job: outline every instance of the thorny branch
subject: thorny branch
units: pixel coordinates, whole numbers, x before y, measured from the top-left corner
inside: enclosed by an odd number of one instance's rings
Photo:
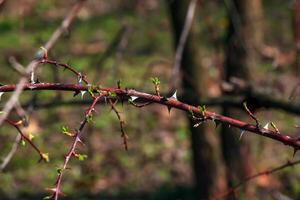
[[[88,84],[88,81],[87,81],[85,76],[75,70],[70,66],[69,65],[64,63],[60,63],[54,60],[49,60],[47,57],[46,59],[42,59],[38,62],[41,64],[48,64],[56,66],[63,67],[65,69],[67,69],[73,73],[78,77],[78,82],[81,83],[82,81],[86,84]]]
[[[179,101],[174,98],[170,98],[162,97],[155,95],[141,92],[131,89],[105,88],[100,88],[100,90],[117,94],[121,98],[128,98],[133,96],[144,100],[145,102],[161,104],[170,107],[175,108],[189,112],[193,112],[196,117],[203,117],[207,120],[211,120],[215,122],[219,122],[234,127],[263,136],[263,137],[267,137],[280,142],[284,144],[292,147],[297,151],[300,147],[300,141],[287,135],[281,134],[279,132],[263,128],[257,127],[256,125],[250,124],[240,120],[225,116],[206,110],[204,113],[205,116],[202,116],[203,112],[197,107]],[[39,83],[37,84],[25,84],[22,89],[25,90],[58,90],[78,92],[83,91],[87,91],[91,88],[88,86],[77,84],[71,84],[49,83]],[[16,85],[4,85],[0,87],[0,92],[10,92],[15,91]],[[93,92],[97,92],[96,90]]]
[[[81,138],[81,136],[83,129],[88,122],[89,122],[90,118],[95,110],[95,107],[98,101],[105,95],[99,94],[99,95],[94,97],[93,100],[93,102],[86,112],[84,118],[80,123],[80,125],[73,136],[73,142],[70,149],[65,157],[65,160],[63,166],[58,171],[58,175],[57,179],[55,183],[55,186],[56,187],[48,189],[52,192],[53,192],[51,196],[48,197],[48,199],[52,199],[56,200],[60,197],[59,196],[63,194],[61,191],[61,184],[64,172],[67,168],[68,164],[72,157],[77,157],[78,155],[76,152],[76,148],[78,143],[82,143]]]
[[[246,95],[236,96],[225,96],[227,95],[222,96],[203,99],[200,103],[201,105],[212,106],[224,106],[237,108],[241,108],[242,102],[248,102],[248,99],[253,98],[253,96],[257,96],[256,101],[260,106],[257,108],[276,109],[281,110],[285,112],[293,114],[300,115],[300,106],[290,102],[285,101],[282,99],[278,99],[272,98],[267,95],[264,95],[258,92],[253,92],[250,97]],[[90,105],[93,101],[84,99],[80,100],[58,100],[55,98],[46,102],[36,102],[35,107],[37,109],[41,109],[46,108],[63,106],[86,105]],[[24,103],[26,104],[22,104],[23,107],[27,107],[29,103]],[[167,96],[167,94],[161,94],[161,96]],[[181,99],[181,96],[178,96],[178,99]],[[137,104],[138,100],[133,103]]]

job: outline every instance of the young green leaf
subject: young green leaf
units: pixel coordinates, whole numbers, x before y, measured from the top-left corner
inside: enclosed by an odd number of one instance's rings
[[[205,115],[206,109],[205,105],[201,106],[198,106],[200,112],[203,118]]]
[[[159,85],[160,83],[160,81],[158,77],[152,77],[151,80],[154,85]]]
[[[45,162],[49,162],[50,158],[49,160],[49,154],[47,153],[41,153],[41,159],[45,161]]]
[[[84,154],[76,154],[76,157],[81,161],[82,161],[86,160],[88,156]]]
[[[22,146],[25,146],[26,144],[25,140],[23,138],[20,142]]]
[[[58,174],[61,174],[62,172],[62,168],[57,168],[56,170]]]
[[[62,133],[65,134],[69,131],[68,128],[69,127],[63,126],[62,126],[61,130],[62,128]]]
[[[94,87],[92,86],[91,85],[88,89],[88,93],[93,97],[94,97],[94,93],[93,90],[94,92]]]
[[[64,126],[62,126],[61,130],[62,128],[62,133],[65,135],[73,137],[75,134],[70,132],[69,131],[68,127]]]
[[[87,123],[92,123],[93,121],[93,116],[94,115],[90,114],[86,116]]]
[[[108,96],[111,97],[117,97],[117,94],[114,92],[108,92]]]
[[[32,133],[28,133],[28,138],[31,142],[33,140],[34,136]]]
[[[42,199],[45,200],[50,200],[51,198],[51,196],[46,196]]]

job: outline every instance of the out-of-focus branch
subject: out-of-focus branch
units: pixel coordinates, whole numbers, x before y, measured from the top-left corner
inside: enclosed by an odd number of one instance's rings
[[[15,57],[11,56],[8,60],[13,68],[15,70],[20,74],[23,76],[26,76],[26,69],[17,61]]]
[[[4,0],[0,0],[0,9],[2,9],[6,1]]]
[[[2,162],[0,166],[0,172],[2,172],[6,167],[11,160],[15,154],[17,150],[19,144],[21,140],[21,134],[18,134],[16,137],[14,142],[13,143],[9,152],[5,157]]]
[[[286,168],[294,166],[300,164],[300,160],[296,160],[298,161],[289,161],[286,163],[277,167],[270,169],[257,173],[245,178],[244,180],[239,183],[235,186],[233,187],[225,193],[218,197],[212,198],[215,199],[225,199],[230,195],[235,195],[237,191],[238,190],[243,186],[247,184],[248,182],[252,181],[252,180],[265,175],[269,175],[282,170]]]
[[[6,156],[5,156],[0,165],[0,172],[2,172],[6,167],[9,163],[15,154],[17,150],[18,146],[22,139],[22,135],[20,134],[18,134],[15,138],[10,150]],[[16,112],[19,116],[22,121],[22,124],[27,127],[29,119],[29,114],[33,111],[32,107],[32,103],[34,99],[34,97],[30,102],[27,107],[27,111],[24,110],[19,101],[17,101],[17,102],[14,108],[15,108]],[[9,60],[9,61],[14,69],[18,71],[21,75],[24,75],[25,71],[24,67],[19,63],[17,61],[14,57],[10,57]],[[19,127],[21,132],[23,133],[23,127]]]
[[[37,66],[38,66],[38,62],[35,58],[34,60],[30,62],[26,68],[26,75],[23,76],[19,81],[15,90],[13,94],[6,103],[3,110],[3,114],[1,115],[0,116],[0,127],[4,121],[7,117],[17,102],[25,84],[28,83],[28,75],[31,74],[31,82],[34,82],[34,72]],[[61,24],[51,36],[44,46],[44,48],[48,51],[51,49],[64,32],[68,30],[75,17],[83,5],[86,0],[78,0],[64,19]],[[40,55],[42,51],[40,51],[36,54]]]
[[[124,24],[115,35],[113,39],[110,43],[106,49],[101,55],[94,63],[93,65],[97,67],[95,68],[99,68],[104,65],[106,60],[111,56],[114,54],[115,54],[115,61],[112,68],[111,74],[114,76],[116,75],[115,73],[117,70],[117,68],[121,59],[122,53],[127,44],[130,30],[131,32],[131,28],[129,25],[125,24]],[[98,79],[98,75],[96,74],[100,73],[99,70],[98,70],[94,77],[94,81],[95,83]]]
[[[177,88],[178,88],[181,77],[180,76],[180,66],[182,58],[183,51],[188,37],[189,32],[191,28],[195,14],[197,4],[198,0],[191,0],[188,7],[187,14],[185,19],[185,23],[180,36],[177,48],[176,50],[174,63],[172,73],[171,91],[176,89]]]

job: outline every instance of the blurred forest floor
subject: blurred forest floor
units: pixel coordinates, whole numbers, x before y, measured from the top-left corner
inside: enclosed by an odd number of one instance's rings
[[[105,199],[192,199],[193,178],[191,165],[190,138],[184,114],[179,111],[172,110],[170,115],[167,108],[155,105],[140,109],[125,105],[118,105],[126,121],[126,131],[129,136],[129,152],[124,151],[118,120],[108,106],[98,106],[93,125],[83,131],[85,146],[80,150],[88,155],[88,159],[82,162],[74,160],[63,181],[63,191],[69,196],[65,199],[97,199],[101,197]],[[172,35],[166,4],[155,0],[147,0],[143,6],[133,1],[102,1],[90,0],[79,14],[69,33],[62,38],[50,53],[51,58],[63,63],[67,63],[86,75],[89,81],[110,87],[116,86],[118,80],[122,80],[124,87],[155,92],[149,77],[160,77],[162,92],[168,92],[174,52]],[[76,106],[36,108],[31,117],[27,131],[35,135],[35,143],[50,154],[51,163],[38,163],[38,155],[27,145],[18,149],[17,153],[4,172],[0,174],[0,199],[39,199],[46,193],[45,186],[52,187],[57,173],[56,168],[61,165],[63,156],[66,152],[71,140],[60,133],[61,126],[75,127],[80,121],[87,106]],[[19,62],[25,65],[32,59],[36,51],[57,27],[74,1],[58,1],[10,0],[0,14],[0,83],[15,83],[19,78],[8,62],[10,56],[16,57]],[[246,134],[253,142],[253,162],[257,171],[285,162],[292,157],[293,150],[276,143],[254,135]],[[275,176],[263,177],[254,181],[263,196],[273,189],[281,188],[289,194],[300,195],[299,168],[290,168]],[[278,20],[276,24],[267,19],[273,19],[274,15],[281,19],[289,18],[288,7],[281,6],[282,1],[276,0],[272,5],[266,4],[266,26],[278,30],[278,35],[268,36],[268,43],[283,47],[288,46],[292,36],[290,32],[283,33],[279,31],[286,26],[285,22]],[[203,63],[210,72],[213,81],[218,74],[214,63],[215,53],[212,45],[207,21],[196,18],[200,35],[203,39]],[[293,82],[279,71],[265,79],[269,71],[274,70],[269,60],[261,65],[257,79],[263,84],[287,87],[281,95],[286,96],[292,90]],[[282,132],[296,132],[294,126],[300,119],[295,116],[288,116],[283,112],[262,110],[257,116],[265,122],[274,121]],[[80,94],[74,98],[72,93],[64,92],[43,92],[23,93],[21,102],[25,104],[32,98],[32,94],[36,95],[37,102],[50,102],[54,100],[81,100]],[[76,83],[77,79],[68,72],[44,65],[38,80],[42,82],[60,81],[66,83]],[[207,11],[221,38],[224,37],[227,24],[224,8],[217,13],[213,11],[214,7],[208,4]],[[0,131],[0,158],[6,155],[17,133],[12,128],[3,126]],[[126,34],[122,34],[124,45],[119,52],[121,56],[116,53],[117,44],[113,43],[125,26]],[[219,95],[213,84],[210,88],[212,95]],[[1,107],[9,95],[4,95],[0,103]],[[289,86],[285,81],[291,81]],[[278,12],[272,11],[277,8]]]

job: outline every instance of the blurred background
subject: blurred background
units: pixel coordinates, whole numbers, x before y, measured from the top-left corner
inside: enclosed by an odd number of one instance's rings
[[[107,87],[116,87],[118,80],[122,80],[123,87],[154,93],[151,77],[158,77],[161,83],[160,89],[163,95],[171,95],[176,89],[179,100],[195,105],[206,105],[207,109],[249,122],[254,123],[243,109],[242,103],[246,101],[250,109],[255,112],[262,125],[273,121],[281,132],[295,138],[300,136],[296,127],[300,122],[298,80],[300,72],[300,0],[224,0],[198,1],[192,24],[179,65],[181,70],[176,73],[174,59],[185,21],[187,11],[191,9],[190,1],[176,0],[88,0],[69,29],[49,53],[49,58],[69,65],[87,76],[89,82]],[[207,122],[193,129],[194,122],[184,112],[172,109],[170,113],[166,107],[153,104],[141,109],[126,104],[117,106],[125,120],[125,130],[129,137],[129,151],[123,149],[118,119],[109,106],[99,105],[93,123],[84,129],[83,139],[85,145],[78,148],[89,157],[84,161],[72,160],[63,179],[62,190],[67,196],[61,199],[207,199],[219,197],[248,176],[298,157],[293,157],[293,149],[275,141],[246,132],[240,137],[240,130],[225,125],[216,127],[214,123]],[[57,174],[57,168],[61,166],[72,140],[61,133],[61,127],[65,126],[72,130],[76,128],[83,117],[89,101],[88,95],[73,97],[73,93],[48,91],[23,92],[20,101],[24,109],[29,110],[29,124],[24,131],[35,136],[34,141],[42,150],[49,153],[50,163],[38,163],[39,156],[28,144],[20,146],[9,164],[0,173],[0,199],[42,199],[47,193],[46,188],[53,187]],[[0,84],[15,84],[21,76],[13,69],[10,62],[13,58],[25,66],[33,59],[36,52],[48,39],[61,22],[76,1],[72,0],[61,1],[9,0],[1,1],[0,20]],[[236,196],[230,195],[219,199],[300,199],[300,169],[296,166],[268,176],[261,176],[237,191]],[[77,83],[77,78],[67,71],[43,64],[37,71],[39,82]],[[14,128],[4,125],[0,128],[0,162],[9,152],[17,134]],[[0,103],[1,110],[11,94],[3,94]],[[10,117],[17,120],[18,116],[12,113]]]

